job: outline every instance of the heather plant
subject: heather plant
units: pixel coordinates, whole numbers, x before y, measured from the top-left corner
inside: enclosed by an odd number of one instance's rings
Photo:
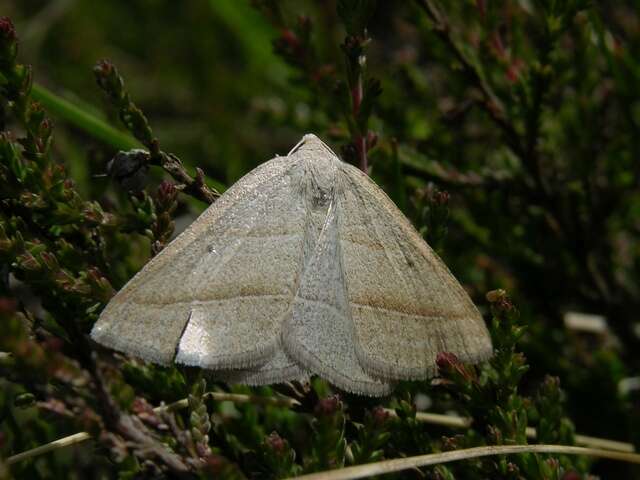
[[[640,140],[638,136],[640,19],[636,2],[608,4],[578,0],[415,2],[348,0],[333,2],[189,2],[179,8],[160,2],[56,2],[40,11],[39,1],[7,2],[0,20],[0,430],[0,478],[280,478],[432,453],[533,444],[585,445],[584,434],[624,442],[623,450],[640,443],[639,393],[633,382],[640,368],[638,323],[640,248]],[[119,288],[224,189],[258,163],[286,150],[306,131],[321,135],[349,162],[362,168],[384,188],[464,285],[485,315],[495,349],[492,359],[474,367],[443,351],[438,357],[436,380],[400,383],[390,397],[375,400],[338,391],[322,380],[255,388],[226,385],[191,367],[155,367],[91,343],[88,334],[100,311]],[[627,463],[573,455],[529,451],[412,468],[384,478],[574,479],[597,475],[630,479],[639,472]],[[570,310],[600,315],[608,326],[595,335],[568,330],[562,321]]]

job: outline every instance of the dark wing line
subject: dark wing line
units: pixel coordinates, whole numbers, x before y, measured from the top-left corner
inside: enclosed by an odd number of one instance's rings
[[[239,198],[230,198],[234,193],[245,186],[246,181],[258,177],[261,172],[266,169],[273,160],[279,160],[286,161],[287,157],[277,157],[262,164],[247,174],[227,191],[222,197],[209,207],[189,226],[169,244],[166,248],[153,258],[138,271],[116,295],[112,300],[121,301],[128,301],[127,297],[134,294],[144,283],[139,280],[141,276],[149,277],[169,263],[171,258],[181,251],[186,249],[201,237],[204,232],[214,224],[218,223],[223,216],[225,211],[237,205],[239,201],[245,200],[247,195],[254,192],[268,182],[274,178],[272,176],[262,179],[254,185]],[[289,172],[294,165],[287,165],[281,174]]]
[[[232,363],[239,361],[242,365],[242,371],[245,364],[249,369],[255,366],[263,365],[274,357],[278,349],[279,334],[274,335],[273,341],[266,343],[264,347],[249,350],[250,354],[246,351],[242,354],[237,354],[230,355],[222,353],[216,354],[208,353],[206,358],[229,359],[222,361]],[[224,262],[220,261],[214,266],[214,271],[218,271],[229,262],[248,240],[249,238],[258,237],[262,237],[257,235],[250,235],[260,224],[261,216],[256,215],[251,218],[251,223],[244,225],[246,229],[240,237],[236,237],[238,241],[233,247],[231,251],[226,252],[226,259]],[[295,289],[290,295],[239,295],[222,299],[223,300],[229,300],[233,298],[249,298],[280,297],[288,300],[290,305],[293,300]],[[270,177],[257,184],[253,192],[269,181],[274,182],[273,191],[280,190],[281,186],[276,183],[277,179]],[[189,326],[189,320],[183,330],[181,335],[178,339],[176,351],[179,352],[182,341]],[[283,176],[289,174],[293,168],[297,165],[294,160],[278,175]],[[290,306],[282,312],[280,316],[280,325],[290,310]],[[208,303],[198,300],[192,300],[188,302],[192,305],[200,305]],[[289,187],[295,190],[295,186],[292,182]]]
[[[373,231],[375,237],[378,243],[382,248],[387,259],[392,266],[396,274],[402,281],[407,288],[409,287],[409,283],[402,272],[398,268],[397,264],[393,261],[376,225],[368,211],[367,205],[360,191],[356,182],[351,178],[347,177],[349,182],[352,184],[352,191],[360,203],[360,211],[370,227],[370,231]],[[394,235],[397,245],[401,245],[394,230]],[[415,289],[411,284],[411,289],[415,293]],[[348,291],[348,284],[347,286],[347,293]]]
[[[397,224],[410,240],[412,239],[418,248],[416,249],[428,264],[432,266],[432,271],[437,274],[440,279],[444,281],[454,280],[454,286],[455,290],[447,292],[451,300],[455,299],[459,302],[466,305],[473,310],[477,310],[475,306],[468,297],[465,291],[452,274],[447,266],[425,241],[413,225],[397,207],[385,191],[378,186],[370,177],[355,167],[349,164],[343,163],[343,167],[346,171],[346,176],[357,186],[357,182],[351,179],[351,175],[358,175],[365,181],[371,185],[374,195],[379,196],[381,201],[377,204],[384,208],[388,214],[397,219]],[[397,232],[394,232],[397,240]]]
[[[461,304],[459,315],[447,316],[447,321],[452,321],[456,323],[456,327],[447,329],[458,339],[457,343],[462,346],[462,351],[458,352],[460,357],[467,361],[478,361],[483,360],[491,356],[491,343],[489,335],[481,315],[463,288],[444,263],[434,251],[429,247],[406,217],[400,213],[396,223],[397,228],[393,228],[395,240],[400,248],[406,243],[416,246],[418,252],[431,267],[431,270],[441,282],[452,285],[452,289],[445,289],[442,293],[447,296],[447,301],[450,305]],[[348,176],[356,186],[358,181],[351,179],[351,175],[364,177],[363,180],[369,182],[373,188],[371,194],[380,198],[378,204],[390,215],[394,218],[398,217],[398,209],[388,195],[367,176],[351,165],[343,164]],[[457,321],[469,322],[478,333],[477,337],[465,336]],[[446,348],[443,339],[438,337],[438,350],[442,351]],[[402,239],[402,233],[406,234],[407,240]],[[474,355],[468,355],[470,351],[475,351]],[[405,251],[401,249],[406,258]]]

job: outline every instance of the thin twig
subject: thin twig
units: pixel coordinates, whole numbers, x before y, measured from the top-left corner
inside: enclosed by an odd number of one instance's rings
[[[121,414],[118,419],[117,425],[117,432],[124,436],[127,440],[131,441],[141,450],[148,452],[163,462],[171,471],[176,476],[181,478],[186,477],[189,472],[190,468],[185,464],[180,456],[173,452],[165,445],[159,442],[148,434],[140,419],[137,417],[126,414]]]
[[[538,445],[485,446],[453,451],[415,456],[406,458],[402,458],[348,467],[336,470],[320,472],[291,478],[288,480],[348,480],[364,478],[421,467],[481,457],[498,455],[528,453],[548,453],[591,456],[640,464],[640,454],[634,454],[610,451],[601,449],[559,445],[545,445]]]
[[[449,189],[464,189],[471,188],[494,189],[507,188],[511,191],[522,188],[507,172],[495,172],[479,173],[471,171],[467,172],[461,172],[453,168],[446,168],[438,161],[427,159],[420,161],[414,160],[411,155],[406,155],[400,154],[400,160],[402,165],[407,172],[421,178],[431,181],[437,182],[437,184]]]
[[[80,432],[75,434],[68,436],[34,448],[14,455],[7,458],[6,461],[7,465],[13,464],[56,450],[68,447],[69,446],[84,442],[92,438],[90,434],[86,432]]]
[[[228,401],[239,404],[248,403],[256,405],[269,405],[290,408],[299,406],[300,402],[292,398],[283,396],[273,397],[268,397],[253,395],[237,394],[222,392],[207,392],[202,396],[211,398],[219,402]],[[168,405],[154,408],[154,412],[158,413],[164,411],[175,411],[188,407],[188,399],[185,398]]]
[[[177,181],[180,182],[181,190],[186,193],[206,203],[211,204],[221,195],[218,191],[209,187],[204,180],[204,173],[200,168],[196,168],[196,174],[195,178],[190,176],[186,170],[181,160],[173,154],[169,153],[161,152],[159,165]]]
[[[574,434],[575,443],[580,446],[598,448],[615,451],[630,453],[636,452],[633,444],[629,443],[578,434]],[[454,415],[448,415],[425,412],[416,412],[416,420],[421,422],[455,428],[469,428],[472,423],[472,419]],[[526,436],[533,439],[537,438],[537,433],[535,427],[526,427]],[[391,415],[396,415],[395,411],[391,409],[384,410]]]
[[[361,133],[355,137],[354,141],[358,154],[358,159],[360,168],[363,172],[368,174],[368,168],[367,145],[366,132],[359,132]],[[357,118],[363,98],[363,72],[359,71],[355,86],[352,90],[352,95],[353,99],[352,104],[352,111],[355,123],[357,123]],[[364,53],[362,56],[364,63]]]

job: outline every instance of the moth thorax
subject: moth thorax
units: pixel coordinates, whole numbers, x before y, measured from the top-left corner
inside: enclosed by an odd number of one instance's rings
[[[319,208],[325,208],[333,199],[335,195],[336,185],[336,168],[328,162],[321,161],[311,167],[312,175],[307,176],[309,180],[307,193],[308,199],[313,206]]]

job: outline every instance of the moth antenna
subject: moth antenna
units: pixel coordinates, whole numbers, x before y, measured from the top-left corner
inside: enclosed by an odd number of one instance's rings
[[[307,134],[289,151],[290,152],[286,155],[289,156],[294,153],[298,150],[300,146],[304,144],[307,138]]]

